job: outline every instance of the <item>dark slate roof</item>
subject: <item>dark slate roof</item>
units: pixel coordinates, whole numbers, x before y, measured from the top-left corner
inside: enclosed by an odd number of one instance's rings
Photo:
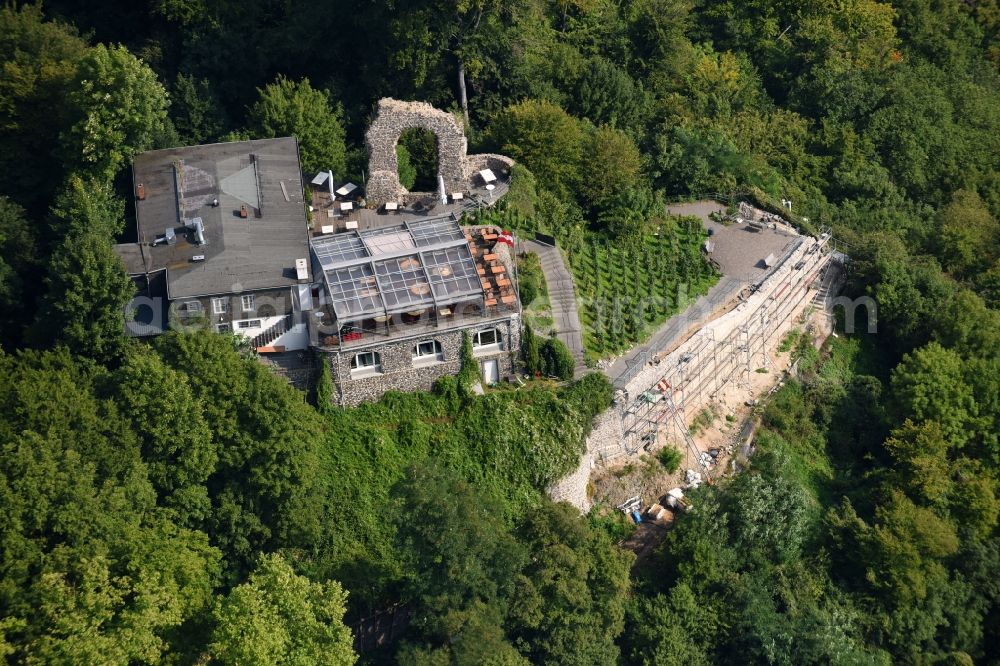
[[[127,243],[115,245],[114,249],[125,265],[128,275],[145,275],[148,271],[147,263],[145,255],[149,248],[144,247],[138,243]]]
[[[295,260],[309,258],[308,234],[297,145],[294,137],[215,144],[152,151],[137,155],[132,170],[137,194],[141,190],[145,198],[135,200],[140,249],[117,248],[130,272],[141,265],[147,273],[166,269],[169,299],[249,291],[296,285]],[[203,220],[205,244],[199,244],[185,222],[199,217]],[[177,238],[176,244],[152,244],[172,228]],[[248,217],[239,217],[242,206],[247,207]],[[193,261],[199,254],[205,260]],[[211,206],[217,197],[219,206]]]

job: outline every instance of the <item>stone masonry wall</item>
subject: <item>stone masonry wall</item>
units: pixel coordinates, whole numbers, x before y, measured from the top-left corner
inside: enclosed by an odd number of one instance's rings
[[[423,336],[404,339],[389,340],[385,343],[355,348],[339,353],[324,352],[330,365],[336,394],[334,398],[339,404],[354,406],[367,401],[376,401],[385,392],[391,390],[407,391],[420,390],[429,390],[438,378],[459,373],[462,329],[443,332],[429,332]],[[503,341],[500,351],[489,353],[474,353],[476,360],[497,359],[500,378],[509,376],[514,373],[516,355],[520,342],[520,333],[517,319],[486,323],[481,326],[468,328],[470,335],[479,330],[494,328],[500,329]],[[381,357],[382,373],[352,379],[350,365],[352,356],[363,351],[378,351]],[[416,344],[428,340],[436,340],[442,345],[443,361],[414,366],[412,351]]]
[[[368,200],[379,205],[387,201],[399,201],[408,192],[399,182],[397,157],[395,149],[401,133],[408,128],[422,128],[433,132],[437,136],[439,174],[444,177],[446,191],[462,191],[467,189],[468,177],[466,170],[467,141],[462,127],[452,114],[436,109],[427,103],[402,101],[384,97],[378,103],[378,114],[366,133],[366,141],[369,154],[369,179],[366,192]]]
[[[466,156],[466,171],[470,177],[480,171],[489,168],[498,176],[509,176],[512,168],[515,162],[511,158],[502,155],[485,153]]]
[[[592,454],[588,452],[583,454],[577,467],[574,471],[554,484],[547,491],[551,499],[556,502],[565,501],[577,508],[582,513],[588,513],[591,507],[591,502],[587,493],[587,489],[593,464]]]

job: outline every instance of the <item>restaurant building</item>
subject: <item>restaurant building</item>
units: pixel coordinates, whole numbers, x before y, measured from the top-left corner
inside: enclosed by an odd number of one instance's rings
[[[463,336],[468,334],[484,383],[494,383],[512,373],[520,344],[520,308],[513,276],[513,256],[496,228],[461,229],[454,213],[449,215],[404,221],[363,231],[354,230],[315,237],[311,241],[316,274],[322,276],[324,288],[310,328],[310,341],[330,365],[337,401],[344,406],[375,399],[388,390],[430,389],[438,378],[458,373]]]

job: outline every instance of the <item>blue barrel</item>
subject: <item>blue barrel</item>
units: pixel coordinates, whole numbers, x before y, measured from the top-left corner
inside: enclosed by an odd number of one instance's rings
[[[631,516],[635,523],[638,524],[642,522],[641,514],[636,510],[631,511]]]

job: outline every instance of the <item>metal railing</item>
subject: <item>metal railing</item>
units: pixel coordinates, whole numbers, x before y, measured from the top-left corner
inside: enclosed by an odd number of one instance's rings
[[[499,305],[485,307],[475,314],[456,315],[443,318],[426,317],[412,323],[396,322],[387,322],[372,328],[328,326],[318,322],[312,322],[311,338],[316,346],[323,348],[345,350],[427,334],[481,326],[491,321],[503,320],[517,314],[517,309]],[[326,327],[328,331],[319,330]]]

